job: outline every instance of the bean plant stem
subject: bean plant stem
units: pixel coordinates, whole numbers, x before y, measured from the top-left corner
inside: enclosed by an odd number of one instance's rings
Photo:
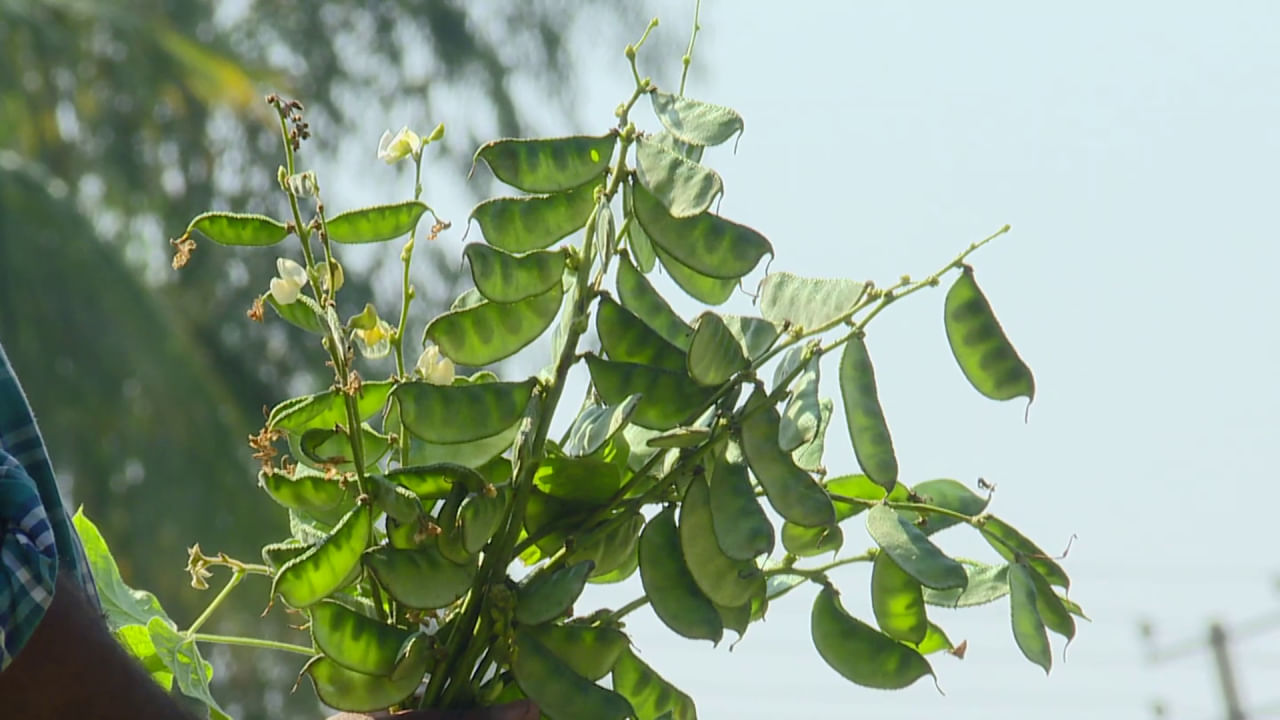
[[[687,50],[682,59],[682,71],[678,94],[683,97],[685,90],[686,82],[692,59],[696,38],[701,28],[699,20],[700,12],[701,0],[696,0],[694,11],[694,18],[692,30]]]
[[[310,657],[317,654],[314,648],[300,645],[264,639],[238,636],[231,636],[197,633],[192,633],[189,638],[197,642],[250,647],[261,649],[274,650],[294,653]]]
[[[236,569],[224,587],[186,631],[188,635],[194,634],[211,617],[213,613],[225,600],[246,575],[246,571]]]

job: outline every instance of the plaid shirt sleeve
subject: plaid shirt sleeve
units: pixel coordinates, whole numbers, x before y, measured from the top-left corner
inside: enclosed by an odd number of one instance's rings
[[[4,352],[0,346],[0,672],[10,663],[33,633],[52,600],[55,581],[59,569],[70,571],[79,578],[87,594],[96,602],[97,598],[83,550],[61,500],[47,452],[26,399]]]

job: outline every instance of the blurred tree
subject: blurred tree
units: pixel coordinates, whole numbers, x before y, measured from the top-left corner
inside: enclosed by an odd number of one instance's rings
[[[451,126],[452,148],[474,147],[482,136],[521,134],[515,98],[518,87],[531,88],[561,108],[574,89],[559,73],[569,63],[572,26],[609,27],[618,42],[641,26],[640,13],[621,4],[444,0],[198,3],[187,0],[0,0],[0,195],[0,337],[25,383],[67,493],[98,521],[131,583],[156,591],[182,623],[200,610],[209,598],[187,588],[180,548],[194,541],[244,558],[285,533],[282,513],[262,500],[242,437],[261,424],[261,407],[284,396],[280,387],[306,367],[282,322],[260,327],[244,320],[250,289],[249,265],[220,248],[218,262],[194,260],[178,277],[168,271],[168,238],[205,208],[228,207],[284,214],[260,189],[275,178],[279,130],[261,95],[272,90],[305,100],[312,126],[331,128],[310,151],[330,150],[363,108],[395,106],[400,116],[435,123],[443,103],[467,97],[478,120],[463,134]],[[238,717],[316,716],[309,692],[286,704],[295,659],[214,652],[221,662],[220,694]],[[222,619],[228,632],[250,629],[267,593],[246,591]],[[443,303],[459,288],[437,281],[427,303]],[[428,271],[445,267],[433,249]]]

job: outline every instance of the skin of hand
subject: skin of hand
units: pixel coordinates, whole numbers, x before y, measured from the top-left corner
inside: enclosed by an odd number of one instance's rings
[[[460,711],[420,710],[403,712],[394,714],[382,713],[373,714],[355,713],[342,713],[332,716],[327,720],[538,720],[540,714],[537,706],[527,700],[523,700],[497,706]]]

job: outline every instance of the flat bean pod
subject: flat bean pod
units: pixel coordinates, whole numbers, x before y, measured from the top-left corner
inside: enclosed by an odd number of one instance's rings
[[[741,116],[731,108],[704,102],[665,92],[657,91],[649,94],[653,110],[667,131],[679,140],[693,145],[710,146],[718,145],[743,132],[744,122]]]
[[[653,251],[675,283],[691,297],[705,304],[714,306],[724,303],[738,286],[739,280],[735,278],[721,278],[705,275],[680,262],[657,243],[653,243]]]
[[[542,193],[558,192],[583,185],[602,174],[609,164],[618,134],[611,132],[602,136],[576,136],[546,139],[504,139],[490,142],[480,147],[472,163],[483,160],[488,164],[494,175],[507,184],[527,192]]]
[[[327,220],[324,227],[330,241],[347,244],[372,243],[392,240],[409,234],[416,226],[421,217],[428,209],[424,203],[412,200],[399,203],[372,206],[344,212]]]
[[[1052,585],[1069,588],[1069,578],[1060,564],[1020,532],[994,515],[986,514],[976,519],[982,535],[995,550],[1006,559],[1012,562],[1019,560],[1019,555]]]
[[[626,649],[620,655],[613,669],[612,680],[614,689],[629,701],[638,720],[658,720],[663,717],[672,720],[696,720],[696,709],[693,699],[669,683],[646,664],[639,660],[630,649]]]
[[[708,212],[699,212],[691,216],[675,217],[661,201],[640,182],[633,186],[632,200],[636,217],[657,250],[664,251],[680,264],[699,274],[709,277],[735,281],[751,272],[765,255],[770,255],[774,252],[768,240],[757,231]],[[694,209],[687,203],[680,203],[681,209]]]
[[[831,526],[835,521],[835,512],[829,497],[807,472],[797,467],[789,454],[782,451],[778,443],[780,417],[775,408],[769,407],[755,410],[743,420],[740,427],[741,445],[750,467],[772,506],[783,518],[799,525],[810,527]],[[748,408],[763,401],[763,394],[758,391],[748,403]]]
[[[385,709],[402,701],[416,690],[431,664],[430,644],[424,635],[419,635],[410,642],[397,666],[389,676],[371,675],[354,671],[344,667],[327,656],[315,656],[301,671],[310,677],[320,700],[329,707],[350,712],[371,712]]]
[[[1005,334],[988,301],[977,284],[971,267],[966,265],[961,275],[948,291],[945,302],[945,329],[952,352],[963,373],[977,391],[989,398],[1000,401],[1025,396],[1030,401],[1034,399],[1034,379],[1029,368],[1020,357]]]
[[[629,637],[618,628],[606,626],[592,626],[574,623],[558,624],[548,623],[525,629],[528,633],[539,640],[574,672],[590,681],[599,681],[612,670],[620,655],[629,646]]]
[[[331,390],[290,399],[274,407],[268,415],[267,427],[298,434],[312,428],[331,429],[337,425],[347,426],[349,422],[346,406],[346,396],[341,392]],[[368,381],[362,383],[356,395],[357,412],[360,420],[364,421],[381,412],[394,385],[391,381]]]
[[[497,531],[505,517],[507,506],[510,499],[510,492],[507,486],[496,487],[493,497],[484,492],[470,494],[464,499],[459,512],[459,520],[461,525],[463,546],[469,554],[479,553]]]
[[[568,556],[568,561],[579,562],[585,560],[592,560],[594,567],[590,576],[595,577],[602,576],[612,572],[623,565],[636,553],[638,538],[645,524],[645,518],[638,512],[633,512],[620,519],[613,520],[610,527],[587,541],[575,544],[573,551]]]
[[[692,328],[677,314],[673,311],[668,303],[653,287],[640,271],[635,268],[626,257],[620,257],[618,264],[616,286],[618,297],[622,305],[670,343],[682,350],[687,350],[692,336]]]
[[[1007,595],[1009,590],[1008,573],[1009,565],[989,566],[965,561],[964,565],[967,577],[967,584],[962,588],[954,588],[943,590],[924,588],[923,597],[925,602],[932,605],[954,608],[971,607],[990,603]]]
[[[936,589],[963,588],[969,580],[962,565],[942,552],[916,527],[887,505],[876,505],[868,511],[866,525],[869,533],[883,551],[891,556],[899,567],[925,586]]]
[[[618,694],[599,686],[577,673],[534,636],[524,629],[517,629],[516,634],[516,645],[511,667],[520,689],[537,704],[543,713],[552,720],[625,720],[634,714],[628,701]]]
[[[760,555],[772,552],[775,542],[775,534],[772,524],[761,507],[744,466],[720,459],[714,464],[709,483],[709,499],[714,531],[719,546],[728,557],[738,560],[752,560]]]
[[[725,606],[737,606],[747,602],[763,583],[763,576],[754,562],[731,559],[721,550],[714,532],[708,484],[702,477],[694,476],[688,486],[680,512],[679,524],[680,546],[687,566],[699,588],[714,603]]]
[[[277,244],[290,234],[286,225],[264,215],[221,212],[207,212],[194,218],[189,225],[186,232],[197,231],[219,244],[235,246],[267,246]]]
[[[480,227],[486,241],[492,246],[513,253],[526,252],[546,248],[567,236],[582,229],[595,206],[595,190],[601,183],[594,179],[584,185],[548,195],[494,198],[482,202],[473,209],[470,216]]]
[[[351,578],[352,572],[358,568],[361,554],[369,544],[372,530],[372,509],[367,505],[360,505],[347,514],[326,539],[282,566],[274,578],[272,594],[278,594],[293,608],[306,608],[339,589]]]
[[[390,469],[385,476],[388,480],[404,486],[423,499],[442,499],[448,496],[454,484],[460,484],[469,491],[480,491],[486,483],[486,478],[472,468],[454,463],[434,463],[436,464],[407,466]]]
[[[694,329],[687,356],[687,370],[689,375],[702,385],[719,386],[749,366],[741,345],[720,316],[708,311],[703,313],[695,320]]]
[[[413,609],[437,609],[447,606],[462,597],[469,590],[476,571],[476,564],[458,565],[444,557],[437,548],[428,544],[422,548],[411,550],[380,546],[365,552],[364,562],[387,592],[401,604]]]
[[[722,621],[714,605],[699,588],[685,562],[675,519],[675,507],[667,507],[651,519],[642,533],[639,544],[639,562],[642,584],[656,614],[671,630],[684,637],[692,639],[706,639],[718,644],[723,634]]]
[[[444,444],[459,444],[491,437],[509,429],[523,416],[537,380],[531,378],[521,382],[494,382],[471,385],[440,386],[425,382],[411,382],[399,384],[393,393],[398,405],[402,420],[411,432],[429,442]]]
[[[652,271],[657,263],[651,241],[638,222],[634,222],[634,213],[631,195],[631,183],[623,183],[623,204],[625,217],[633,219],[633,222],[627,223],[627,245],[636,264],[640,271],[647,273]]]
[[[538,625],[563,616],[568,612],[581,594],[594,563],[589,560],[580,563],[563,566],[551,572],[540,572],[519,590],[515,613],[516,621],[526,625]]]
[[[637,185],[646,189],[672,218],[689,218],[704,213],[717,198],[723,194],[723,181],[716,172],[646,137],[639,137],[636,143],[636,171]]]
[[[855,684],[880,689],[899,689],[907,687],[926,675],[933,676],[932,667],[921,654],[848,614],[839,601],[837,592],[830,586],[826,586],[816,595],[811,614],[811,632],[815,647],[828,665]]]
[[[611,404],[621,402],[629,395],[638,394],[642,396],[632,417],[632,422],[643,427],[659,430],[669,429],[688,421],[705,407],[714,392],[714,388],[700,386],[683,372],[674,372],[639,364],[609,361],[589,353],[585,356],[593,382],[602,399]]]
[[[808,527],[798,525],[789,521],[784,521],[781,533],[782,544],[788,553],[801,557],[808,557],[828,553],[837,553],[843,544],[843,532],[838,525],[818,527]]]
[[[276,502],[285,507],[303,512],[327,524],[336,524],[350,510],[355,498],[354,485],[344,486],[334,479],[327,479],[323,474],[306,471],[303,466],[299,466],[293,477],[277,470],[259,472],[259,484]]]
[[[873,562],[871,581],[871,593],[873,613],[881,630],[894,639],[913,644],[921,643],[925,638],[929,628],[929,622],[926,615],[921,584],[900,568],[887,553],[878,553]]]
[[[338,602],[327,600],[313,605],[309,610],[311,620],[310,629],[316,647],[327,656],[347,669],[366,674],[389,676],[395,669],[403,646],[413,633],[409,630],[386,624],[358,612]]]
[[[600,298],[596,318],[596,327],[603,351],[613,361],[640,364],[683,373],[686,366],[686,352],[670,343],[638,317],[606,295]]]
[[[462,365],[480,366],[490,364],[510,356],[529,344],[550,327],[561,307],[563,296],[563,284],[557,283],[544,293],[511,303],[483,302],[473,306],[438,315],[428,324],[424,334],[424,342],[434,342],[447,357]]]
[[[536,251],[518,255],[509,253],[482,243],[470,243],[464,247],[464,255],[468,261],[476,288],[487,300],[499,303],[512,303],[543,294],[561,281],[564,272],[567,254],[563,249]]]
[[[1038,665],[1048,674],[1052,664],[1052,655],[1045,625],[1038,611],[1036,592],[1033,576],[1035,571],[1020,562],[1010,566],[1008,575],[1009,583],[1011,621],[1014,638],[1019,648],[1027,659]]]
[[[879,400],[873,367],[863,338],[856,335],[847,342],[843,351],[839,371],[840,384],[849,432],[857,461],[867,476],[887,490],[897,482],[898,466],[890,434]]]
[[[912,490],[924,503],[974,517],[982,513],[988,505],[990,498],[977,495],[964,485],[955,480],[942,478],[926,481],[915,485]],[[920,529],[930,535],[959,523],[959,519],[937,514],[926,514],[926,525]]]

